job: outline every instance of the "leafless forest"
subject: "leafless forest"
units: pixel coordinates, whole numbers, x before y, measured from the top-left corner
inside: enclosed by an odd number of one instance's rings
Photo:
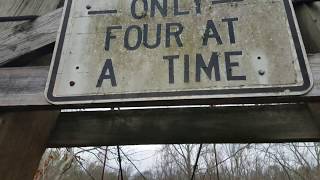
[[[149,164],[143,163],[145,160],[134,155],[139,152],[126,150],[124,146],[116,147],[100,147],[60,149],[48,149],[44,155],[38,171],[34,180],[108,180],[116,180],[121,179],[121,173],[124,180],[185,180],[189,179],[202,180],[254,180],[258,179],[273,180],[280,180],[287,179],[291,180],[300,179],[304,180],[315,179],[320,179],[320,143],[285,143],[283,144],[203,144],[201,149],[199,144],[169,145],[162,145],[149,159],[155,163]],[[141,168],[141,164],[147,168]]]

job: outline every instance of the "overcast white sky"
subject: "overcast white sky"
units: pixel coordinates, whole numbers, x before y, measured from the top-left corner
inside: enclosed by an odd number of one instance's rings
[[[137,145],[133,146],[120,146],[120,147],[126,154],[129,158],[137,167],[141,172],[145,171],[154,167],[157,162],[157,160],[159,157],[159,153],[158,153],[162,146],[160,145]],[[107,168],[109,170],[113,168],[118,169],[119,167],[116,154],[113,154],[109,152],[108,151],[108,155]],[[81,155],[84,159],[88,160],[87,165],[89,165],[91,161],[92,162],[98,162],[95,156],[89,153],[84,153]],[[131,164],[122,154],[122,166],[124,167],[130,164]],[[116,153],[115,147],[113,146],[108,148],[112,148],[112,152]],[[137,170],[133,169],[132,169],[134,173]],[[90,147],[89,147],[85,149],[90,149]]]

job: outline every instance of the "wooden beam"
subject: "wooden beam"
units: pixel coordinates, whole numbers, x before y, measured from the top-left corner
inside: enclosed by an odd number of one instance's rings
[[[199,105],[204,104],[228,104],[273,103],[303,102],[320,101],[320,54],[315,54],[313,55],[309,55],[309,59],[314,77],[314,88],[307,94],[303,96],[288,97],[250,98],[237,98],[221,99],[199,100],[169,101],[144,102],[136,103],[137,102],[129,103],[116,103],[102,104],[80,105],[54,106],[49,104],[44,97],[44,90],[47,78],[48,71],[48,67],[34,67],[12,68],[0,68],[0,110],[15,109],[19,108],[26,109],[48,109],[71,108],[96,107],[125,107],[140,106],[163,105],[190,105],[195,104]]]
[[[1,146],[0,155],[0,179],[7,180],[13,180],[32,179],[38,167],[39,162],[46,148],[46,144],[50,133],[55,124],[58,112],[50,111],[31,111],[27,112],[3,113],[0,114],[0,148]]]
[[[0,33],[0,66],[10,62],[16,58],[38,49],[54,42],[55,42],[59,25],[61,20],[62,8],[60,8],[50,13],[40,17],[34,21],[28,21],[24,23],[14,26],[5,30]]]
[[[319,108],[316,113],[306,104],[292,104],[290,105],[260,106],[240,107],[172,108],[145,110],[131,110],[96,112],[79,112],[61,113],[58,119],[57,124],[50,137],[48,147],[77,146],[127,145],[144,144],[193,143],[257,143],[280,142],[305,141],[320,141],[320,119]]]
[[[300,6],[295,6],[295,10],[297,18],[300,28],[301,34],[303,38],[304,44],[307,52],[312,53],[320,52],[320,10],[319,12],[320,6],[320,2],[315,2],[311,3],[305,3],[298,5]]]
[[[19,107],[23,108],[27,106],[29,107],[36,106],[45,106],[49,105],[45,99],[44,94],[44,90],[47,78],[48,71],[48,67],[24,67],[22,68],[6,68],[0,69],[0,107]]]
[[[309,100],[313,100],[312,99],[316,100],[319,95],[320,97],[320,53],[316,53],[318,54],[309,55],[308,58],[312,72],[314,82],[314,86],[312,90],[307,94],[304,96],[310,97]]]
[[[0,12],[0,16],[21,16],[36,15],[40,16],[52,11],[56,9],[60,4],[61,0],[26,0],[28,1],[22,0],[1,0]],[[13,26],[21,23],[12,22],[9,22],[5,23],[1,23],[0,26],[0,32],[9,28]]]

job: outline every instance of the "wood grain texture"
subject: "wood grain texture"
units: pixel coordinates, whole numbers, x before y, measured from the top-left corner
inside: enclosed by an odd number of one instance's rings
[[[48,145],[49,147],[78,146],[124,145],[145,144],[198,143],[256,143],[279,142],[308,141],[320,141],[320,113],[316,114],[307,104],[295,104],[293,105],[261,106],[239,107],[187,108],[136,110],[130,110],[99,112],[79,112],[61,113],[58,119],[57,124],[51,135]]]
[[[34,15],[43,15],[48,13],[56,9],[58,6],[61,0],[1,0],[0,12],[0,16],[13,16]],[[9,22],[5,23],[0,23],[0,32],[20,23],[21,25],[21,22]]]
[[[26,67],[22,68],[6,68],[0,69],[0,102],[2,107],[10,106],[14,106],[16,105],[21,106],[48,105],[48,104],[44,97],[43,93],[47,78],[48,71],[48,67]]]
[[[16,58],[33,51],[45,46],[51,43],[55,42],[59,25],[61,20],[62,10],[61,8],[50,13],[40,17],[34,21],[28,21],[21,24],[16,25],[1,32],[0,33],[0,66],[5,64],[11,61]]]
[[[0,145],[1,149],[0,152],[0,180],[29,180],[33,179],[34,174],[38,168],[38,164],[46,148],[46,144],[50,133],[55,124],[58,112],[52,111],[29,111],[31,112],[0,113]]]
[[[318,54],[310,54],[308,57],[308,58],[312,72],[314,83],[314,85],[313,89],[305,96],[309,97],[310,100],[314,99],[314,100],[318,99],[315,97],[320,96],[320,53],[316,53]]]
[[[298,22],[305,46],[307,52],[312,53],[320,52],[320,2],[312,2],[314,3],[300,4],[301,5],[295,7],[295,10],[297,17]]]

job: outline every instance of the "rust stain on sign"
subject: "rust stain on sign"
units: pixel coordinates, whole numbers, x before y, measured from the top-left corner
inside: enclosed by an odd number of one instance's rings
[[[64,17],[57,43],[46,90],[46,95],[49,101],[56,104],[109,102],[187,99],[212,98],[229,98],[236,97],[298,95],[305,93],[312,87],[312,80],[304,49],[290,0],[155,0],[94,0],[67,0],[65,6]]]

